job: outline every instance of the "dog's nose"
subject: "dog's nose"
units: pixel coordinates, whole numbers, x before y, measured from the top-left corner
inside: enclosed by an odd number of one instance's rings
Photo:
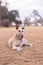
[[[23,38],[23,34],[21,37]]]

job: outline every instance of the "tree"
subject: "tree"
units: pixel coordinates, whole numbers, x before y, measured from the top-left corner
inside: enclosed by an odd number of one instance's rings
[[[1,5],[1,0],[0,2],[0,7]]]
[[[37,10],[33,10],[33,14],[36,20],[36,22],[38,22],[42,24],[43,26],[43,20],[41,16],[38,12]],[[36,18],[39,17],[39,19]]]
[[[17,25],[21,25],[22,23],[22,21],[20,20],[15,20],[15,22]]]
[[[7,10],[6,6],[2,6],[1,4],[2,2],[0,0],[0,21],[3,16],[8,14],[8,8]]]
[[[2,2],[1,0],[0,3],[0,7],[2,3]],[[1,13],[0,15],[0,22],[1,20]]]
[[[13,10],[11,11],[15,16],[16,17],[21,17],[19,15],[19,11],[17,10]]]
[[[16,17],[19,17],[19,12],[16,10],[11,10],[10,12],[9,10],[8,17],[8,18],[11,22],[16,20]]]
[[[26,17],[24,21],[24,24],[30,26],[31,22],[30,21],[30,17]]]
[[[0,20],[2,20],[2,23],[3,25],[6,26],[7,23],[9,19],[11,24],[12,21],[15,21],[18,24],[18,23],[22,23],[20,21],[18,22],[18,20],[16,20],[16,17],[19,17],[19,13],[18,10],[11,10],[11,11],[8,11],[7,7],[6,7],[8,3],[6,1],[4,6],[1,5],[2,4],[2,1],[0,1]],[[7,22],[6,22],[6,19],[8,19]],[[4,23],[6,24],[4,25]],[[4,22],[4,23],[3,22]],[[6,23],[5,23],[6,22]]]
[[[14,15],[12,11],[11,10],[8,14],[8,18],[11,22],[15,20],[15,13]]]
[[[33,10],[33,13],[36,18],[36,16],[40,17],[41,20],[42,18],[38,12],[37,10]]]
[[[8,19],[3,19],[2,22],[2,26],[7,27],[10,25],[10,20]]]

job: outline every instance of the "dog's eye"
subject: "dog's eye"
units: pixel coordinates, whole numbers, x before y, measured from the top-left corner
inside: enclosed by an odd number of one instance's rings
[[[20,32],[20,31],[21,30],[17,31]]]
[[[24,27],[21,28],[24,29]]]

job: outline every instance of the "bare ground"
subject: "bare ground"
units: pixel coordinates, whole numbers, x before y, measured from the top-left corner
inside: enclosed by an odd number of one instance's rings
[[[7,46],[7,42],[14,34],[15,36],[16,31],[15,28],[0,28],[0,65],[43,65],[43,27],[26,27],[24,31],[24,37],[30,42],[35,42],[33,41],[37,42],[38,40],[40,41],[36,44],[31,43],[33,44],[32,48],[25,46],[22,51],[19,52],[15,50],[13,50]]]

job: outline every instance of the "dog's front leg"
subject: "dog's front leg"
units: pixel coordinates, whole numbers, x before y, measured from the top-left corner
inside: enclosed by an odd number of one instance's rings
[[[32,44],[26,41],[25,43],[27,43],[25,45],[32,47]]]
[[[13,48],[12,46],[12,49],[16,49],[17,51],[21,51],[22,49],[23,48],[14,46]]]
[[[25,38],[23,41],[23,45],[26,45],[32,47],[32,43],[28,42]]]
[[[16,40],[14,44],[13,42],[12,49],[16,49],[17,51],[21,51],[22,50],[21,46],[20,46],[15,43],[17,43]]]

